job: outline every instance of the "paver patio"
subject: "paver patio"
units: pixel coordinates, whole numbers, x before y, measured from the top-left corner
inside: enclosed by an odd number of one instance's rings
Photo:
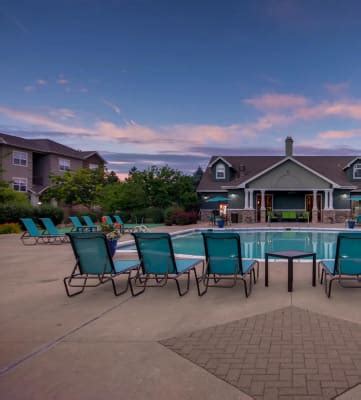
[[[284,399],[298,399],[329,398],[337,392],[360,382],[360,338],[361,314],[360,310],[361,290],[346,290],[335,285],[331,299],[327,298],[320,286],[311,287],[311,264],[295,262],[294,292],[288,294],[286,267],[284,263],[271,264],[271,279],[269,288],[264,287],[263,264],[261,268],[260,283],[256,285],[251,296],[246,300],[241,286],[231,289],[210,289],[202,299],[197,296],[194,281],[188,295],[180,299],[173,284],[161,289],[150,289],[142,296],[133,299],[129,294],[115,298],[109,285],[85,291],[83,295],[70,299],[66,297],[61,278],[69,273],[75,261],[69,245],[22,247],[17,235],[2,235],[0,239],[0,399],[99,399],[107,397],[127,399],[233,399],[268,398],[282,395]],[[252,366],[242,375],[226,366],[216,369],[202,364],[202,354],[193,353],[181,356],[171,349],[176,343],[184,343],[190,338],[218,331],[218,327],[238,327],[250,343],[243,342],[235,349],[227,346],[224,353],[232,357],[250,347],[255,353],[247,353]],[[339,397],[343,400],[361,399],[361,388],[357,386]],[[260,356],[261,347],[251,341],[259,341],[270,349],[267,357]],[[290,356],[286,350],[295,345],[290,368],[283,368]],[[274,373],[277,359],[281,360],[278,371],[285,369],[291,372]],[[266,374],[249,374],[252,369],[266,369]],[[284,388],[293,388],[302,393],[286,394]],[[287,386],[272,387],[272,382],[286,382]],[[268,375],[275,375],[279,378],[272,381],[266,380]],[[262,392],[255,393],[256,382]],[[318,390],[318,381],[321,393],[310,393]],[[325,356],[312,358],[312,354]],[[338,368],[333,368],[335,359]],[[317,369],[318,373],[309,372]]]

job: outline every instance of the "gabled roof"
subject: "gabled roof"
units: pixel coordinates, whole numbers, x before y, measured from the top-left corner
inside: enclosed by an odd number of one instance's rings
[[[96,153],[105,163],[105,160],[95,151],[87,151],[85,152],[77,150],[62,144],[49,139],[26,139],[21,137],[0,133],[0,144],[3,144],[23,149],[29,150],[35,152],[56,154],[64,156],[83,160],[88,158]]]
[[[277,163],[281,162],[287,157],[281,156],[222,156],[222,158],[228,161],[236,172],[230,181],[226,182],[222,181],[215,181],[208,166],[198,186],[197,191],[200,192],[213,191],[223,189],[230,187],[238,187],[271,167]],[[361,182],[350,182],[344,170],[345,165],[356,158],[353,156],[294,156],[291,158],[306,167],[330,181],[332,181],[340,187],[356,188],[361,185]],[[210,161],[210,164],[219,157],[220,156],[213,156]],[[238,171],[241,164],[245,167],[245,171]]]
[[[211,167],[216,163],[219,161],[221,161],[231,168],[233,167],[232,164],[227,161],[227,160],[220,156],[219,156],[214,159],[214,160],[210,162],[209,167]]]
[[[346,170],[348,168],[357,161],[360,160],[361,160],[361,157],[355,157],[357,158],[353,158],[350,162],[349,161],[347,165],[345,165],[343,169]]]
[[[266,169],[260,173],[252,177],[248,180],[242,183],[242,187],[246,185],[248,183],[266,174],[270,171],[288,161],[290,161],[294,163],[312,173],[331,184],[337,187],[339,186],[339,184],[333,181],[314,170],[308,166],[297,160],[294,157],[288,156],[282,159],[270,167]]]

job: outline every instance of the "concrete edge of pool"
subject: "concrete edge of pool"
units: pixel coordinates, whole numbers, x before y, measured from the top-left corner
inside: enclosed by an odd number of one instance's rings
[[[313,232],[322,233],[355,232],[355,230],[346,228],[340,229],[341,228],[303,227],[285,227],[279,226],[277,227],[261,227],[255,228],[251,227],[241,228],[230,228],[232,227],[222,228],[213,227],[207,228],[199,228],[185,229],[173,232],[170,233],[171,237],[179,237],[198,232],[210,231],[223,232],[280,232]],[[137,253],[136,249],[128,248],[134,246],[134,240],[128,240],[118,244],[116,253],[121,254],[127,253],[130,254],[135,254]],[[175,256],[179,258],[187,258],[203,260],[206,258],[202,255],[196,255],[184,253],[175,253]],[[254,259],[258,261],[264,261],[264,257],[242,257],[245,259]],[[269,258],[269,261],[288,262],[275,258]],[[325,257],[321,257],[316,260],[331,260],[334,258]],[[309,259],[301,259],[296,262],[309,262]]]

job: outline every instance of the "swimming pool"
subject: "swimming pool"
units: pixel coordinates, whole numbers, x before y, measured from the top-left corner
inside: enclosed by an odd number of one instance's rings
[[[245,258],[264,259],[265,252],[274,252],[278,251],[295,250],[309,252],[316,252],[318,259],[332,259],[335,255],[337,235],[340,231],[302,230],[295,230],[232,230],[240,235],[242,250],[242,256]],[[177,234],[172,237],[172,240],[175,253],[179,255],[204,256],[204,249],[202,236],[201,234],[202,230],[196,230],[190,232]],[[126,250],[135,250],[134,244],[128,244],[117,249]]]

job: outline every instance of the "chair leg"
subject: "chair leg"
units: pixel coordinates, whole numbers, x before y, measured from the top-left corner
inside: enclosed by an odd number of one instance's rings
[[[180,284],[178,280],[178,278],[175,278],[176,283],[179,295],[180,296],[182,297],[183,296],[187,293],[188,293],[190,285],[190,271],[188,271],[187,274],[187,283],[186,290],[183,292],[181,292]]]
[[[73,297],[82,293],[83,293],[84,290],[86,285],[87,278],[84,279],[84,282],[82,288],[78,291],[71,293],[70,294],[68,282],[71,280],[71,276],[69,277],[65,277],[63,280],[67,296],[69,297]]]
[[[131,272],[129,275],[129,284],[132,296],[135,297],[145,292],[146,286],[145,286],[140,290],[137,292],[135,292],[134,287],[132,281],[133,280],[134,280],[134,284],[137,278],[137,276],[133,277],[131,277]]]
[[[116,286],[115,279],[112,277],[111,279],[113,290],[115,296],[119,296],[127,292],[129,285],[129,274],[127,274],[128,276],[126,282],[125,288],[122,290],[118,292]]]
[[[321,275],[319,278],[320,278],[319,281],[320,279],[320,284],[323,284],[323,280],[325,275],[325,270],[323,269],[322,268]]]
[[[202,277],[199,278],[199,281],[202,281],[205,288],[202,293],[200,290],[200,286],[198,284],[199,292],[198,290],[198,294],[200,297],[202,296],[207,292],[209,283],[209,275],[206,273],[204,273]]]

